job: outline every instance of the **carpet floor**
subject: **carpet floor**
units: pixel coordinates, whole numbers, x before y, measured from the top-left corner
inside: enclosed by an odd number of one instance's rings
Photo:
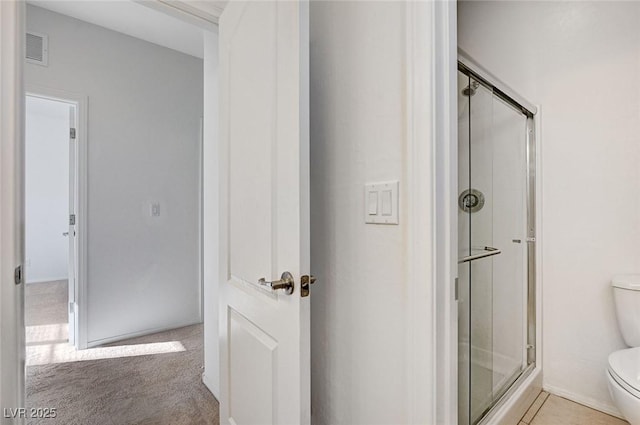
[[[201,381],[203,358],[203,328],[201,324],[130,339],[85,350],[75,351],[68,343],[66,308],[66,281],[55,282],[31,284],[26,286],[27,364],[27,408],[56,408],[56,419],[30,418],[27,424],[68,425],[99,425],[168,424],[176,425],[199,424],[218,424],[218,402]]]

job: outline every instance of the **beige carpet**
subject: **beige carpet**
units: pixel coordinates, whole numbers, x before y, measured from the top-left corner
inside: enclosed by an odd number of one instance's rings
[[[26,284],[25,289],[25,320],[27,326],[43,325],[59,323],[68,323],[68,317],[66,308],[68,300],[68,288],[66,280],[50,282]]]
[[[26,285],[27,365],[27,407],[57,409],[56,419],[29,419],[28,424],[128,425],[133,424],[218,424],[218,403],[201,381],[203,358],[203,325],[195,325],[76,352],[67,342],[66,316],[67,290],[66,281]]]

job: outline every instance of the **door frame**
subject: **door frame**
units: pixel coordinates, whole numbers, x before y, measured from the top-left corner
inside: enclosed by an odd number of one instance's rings
[[[25,39],[24,34],[25,4],[22,0],[0,1],[0,253],[0,324],[0,398],[3,408],[18,408],[24,406],[25,396],[25,346],[24,323],[24,284],[20,271],[24,261],[24,110],[24,95],[23,74]],[[11,423],[21,424],[25,422],[24,418],[19,417]],[[2,423],[9,423],[2,418]]]
[[[457,131],[451,108],[456,108],[451,93],[455,91],[456,31],[456,2],[449,0],[444,2],[425,2],[407,3],[407,23],[405,37],[407,41],[407,95],[408,167],[406,174],[409,195],[408,222],[411,227],[409,246],[409,316],[407,321],[408,343],[408,395],[408,417],[410,423],[456,423],[457,377],[456,363],[457,353],[456,304],[454,298],[455,260],[455,221],[452,194],[456,186],[455,168]],[[155,0],[151,1],[134,0],[152,8],[214,30],[224,7],[224,2],[203,2]],[[22,46],[24,42],[14,36],[24,32],[24,13],[19,13],[14,34],[0,52],[0,78],[3,88],[16,87],[20,92],[22,77],[21,67],[14,45]],[[19,207],[21,192],[14,198],[9,192],[2,194],[2,230],[15,225],[14,210]],[[25,143],[19,127],[3,133],[3,166],[12,167],[20,166],[20,158],[4,156],[14,150],[10,136]],[[1,121],[24,123],[23,94],[16,99],[6,100],[14,107],[2,109]],[[17,259],[22,262],[21,245],[11,247],[12,239],[3,237],[2,279],[10,272],[4,268]],[[224,199],[219,197],[218,211],[224,210]],[[13,388],[16,393],[22,393],[24,388],[18,385]],[[17,7],[23,12],[24,4],[17,0]],[[12,301],[0,299],[2,306]],[[0,297],[7,298],[5,292],[0,290]],[[220,180],[211,183],[220,188]],[[3,358],[0,367],[8,367]],[[16,317],[8,324],[20,322]],[[219,252],[219,259],[227,257]]]
[[[24,95],[75,105],[76,109],[76,133],[77,155],[76,164],[69,163],[69,167],[75,166],[76,193],[70,193],[69,196],[75,196],[74,204],[76,217],[76,265],[75,288],[76,300],[74,308],[75,326],[75,349],[83,349],[88,348],[87,333],[87,304],[86,300],[87,288],[87,215],[88,208],[87,197],[87,142],[88,116],[87,111],[88,97],[82,94],[26,83]],[[69,257],[74,254],[70,252]]]
[[[409,379],[409,424],[457,424],[458,369],[457,324],[458,309],[455,288],[457,277],[457,78],[457,5],[455,0],[407,3],[407,127],[407,171],[409,236],[408,257],[408,295],[409,313],[407,326],[409,343],[407,349],[408,376],[415,379]]]
[[[202,381],[216,398],[220,399],[219,336],[219,320],[217,303],[218,295],[218,281],[223,280],[221,259],[223,255],[217,242],[221,234],[220,218],[226,205],[225,201],[222,197],[221,147],[217,130],[219,111],[219,93],[216,80],[214,85],[207,77],[207,69],[218,68],[218,59],[211,60],[206,49],[217,39],[219,18],[226,6],[226,1],[196,2],[198,5],[190,5],[191,1],[141,0],[130,0],[149,8],[203,29],[203,34],[205,51],[203,61],[205,71],[203,92],[204,98],[204,115],[202,119],[200,170],[200,249],[201,315],[205,328],[204,347],[204,369],[202,373]],[[209,101],[212,92],[216,94],[215,104]],[[207,298],[215,298],[215,303],[208,303]],[[208,117],[207,113],[212,113],[216,117]],[[208,168],[214,168],[213,173],[208,172]],[[215,55],[220,55],[217,49]],[[216,34],[215,39],[210,36]]]

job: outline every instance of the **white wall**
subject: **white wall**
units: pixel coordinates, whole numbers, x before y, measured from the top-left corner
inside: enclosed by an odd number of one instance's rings
[[[29,5],[27,13],[27,29],[49,35],[49,67],[26,64],[26,80],[28,84],[85,94],[89,98],[88,113],[88,244],[87,317],[89,343],[130,334],[190,324],[201,321],[199,242],[199,226],[200,120],[202,116],[203,60]],[[149,206],[159,201],[161,216],[152,218]]]
[[[220,391],[219,352],[218,306],[219,258],[218,243],[219,227],[219,196],[218,125],[218,33],[206,32],[204,39],[204,105],[203,178],[204,224],[203,268],[204,274],[204,364],[203,381],[215,396],[219,398]]]
[[[612,413],[617,412],[609,398],[605,376],[608,354],[624,347],[616,322],[610,280],[615,273],[640,272],[640,257],[637,242],[640,238],[639,200],[636,196],[640,179],[640,121],[637,116],[640,109],[640,28],[640,4],[633,2],[489,2],[459,2],[459,44],[469,54],[531,102],[542,105],[542,232],[539,236],[543,247],[543,354],[544,386],[549,390]]]
[[[311,293],[311,323],[312,417],[315,424],[399,424],[408,422],[407,325],[407,233],[405,165],[406,161],[405,106],[405,4],[398,2],[312,2],[310,12],[311,24],[311,244],[312,272],[318,279]],[[364,183],[400,179],[400,226],[364,224]]]
[[[41,98],[28,96],[26,100],[25,135],[26,164],[25,173],[25,222],[26,278],[28,283],[67,279],[68,274],[68,262],[69,240],[63,233],[68,231],[69,199],[69,104]]]

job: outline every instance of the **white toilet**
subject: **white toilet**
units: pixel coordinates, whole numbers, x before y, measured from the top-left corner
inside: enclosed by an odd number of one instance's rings
[[[625,342],[630,348],[617,351],[611,354],[608,359],[608,369],[607,374],[609,390],[616,405],[622,414],[631,425],[640,425],[640,274],[616,275],[612,283],[617,314],[618,324]]]

